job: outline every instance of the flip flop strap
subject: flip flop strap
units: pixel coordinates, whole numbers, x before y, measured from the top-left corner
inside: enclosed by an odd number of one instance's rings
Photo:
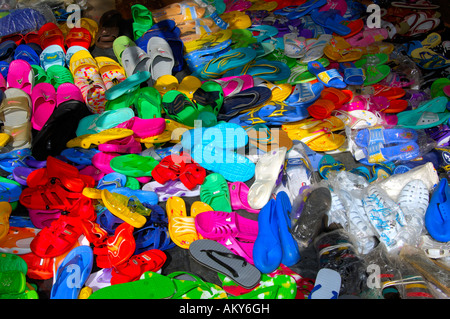
[[[208,92],[204,90],[204,89],[200,87],[194,93],[193,98],[196,104],[207,105],[211,106],[214,110],[219,106],[216,101],[219,99],[220,93],[217,91],[212,91]]]
[[[180,94],[171,102],[163,102],[165,107],[165,109],[168,114],[169,115],[176,116],[188,106],[192,106],[190,102],[181,94]]]
[[[215,250],[200,250],[200,252],[204,252],[211,259],[226,269],[231,273],[233,277],[237,278],[239,275],[237,271],[236,270],[213,255],[214,253],[222,257],[231,258],[229,259],[239,260],[243,262],[243,266],[247,266],[247,262],[244,258],[233,253],[228,253]]]

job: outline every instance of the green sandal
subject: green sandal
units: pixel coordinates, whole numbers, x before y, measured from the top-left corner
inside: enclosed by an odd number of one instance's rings
[[[131,7],[131,11],[133,19],[133,24],[132,22],[134,40],[137,40],[139,38],[153,26],[153,22],[152,13],[149,9],[144,6],[140,4],[136,4]]]
[[[167,275],[172,281],[175,287],[175,293],[171,299],[227,299],[228,295],[222,288],[215,284],[203,281],[201,278],[193,274],[179,271]]]
[[[168,277],[159,274],[154,272],[144,272],[144,278],[134,281],[115,285],[107,286],[96,291],[90,295],[88,299],[169,299],[175,294],[175,287],[172,280]]]
[[[125,36],[120,36],[114,40],[113,45],[113,51],[116,57],[118,62],[122,65],[122,62],[121,57],[123,52],[127,47],[136,46],[136,44],[133,40],[128,37],[124,35]]]
[[[252,44],[257,42],[257,40],[253,35],[251,31],[247,29],[232,29],[231,41],[232,41],[231,45],[231,49],[244,48],[248,47]]]
[[[200,197],[201,201],[207,204],[212,207],[215,211],[230,212],[232,211],[231,202],[228,184],[224,177],[217,173],[212,173],[207,176],[201,186],[200,191]]]
[[[196,90],[193,95],[193,101],[196,105],[199,112],[209,112],[213,113],[217,116],[223,104],[224,99],[224,95],[223,90],[220,84],[214,81],[205,81],[201,86],[201,87]]]
[[[38,65],[31,65],[32,68],[34,73],[34,85],[38,84],[39,83],[51,83],[51,82],[50,78],[42,67]]]
[[[162,99],[161,94],[153,87],[143,87],[138,90],[134,100],[134,105],[136,109],[138,117],[143,119],[160,118],[162,117],[161,111],[161,107]]]
[[[50,78],[50,82],[54,87],[56,90],[61,84],[66,83],[74,83],[74,79],[72,74],[70,70],[66,67],[59,65],[51,65],[47,70],[47,74]]]
[[[162,98],[162,106],[167,116],[175,121],[188,126],[194,127],[194,121],[198,118],[199,112],[196,106],[184,93],[175,90],[171,90],[166,92]]]

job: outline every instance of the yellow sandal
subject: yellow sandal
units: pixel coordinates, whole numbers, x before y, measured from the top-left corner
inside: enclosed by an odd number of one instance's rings
[[[173,196],[168,199],[166,205],[166,210],[169,222],[168,228],[170,237],[175,244],[181,248],[188,249],[191,243],[199,239],[199,236],[196,229],[195,224],[195,218],[191,216],[187,216],[186,206],[184,200],[179,197]]]

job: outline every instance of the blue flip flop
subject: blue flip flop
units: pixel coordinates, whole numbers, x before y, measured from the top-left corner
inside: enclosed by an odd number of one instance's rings
[[[74,163],[81,165],[91,165],[92,163],[92,158],[95,154],[99,152],[97,149],[84,149],[80,147],[75,147],[73,148],[68,148],[64,150],[61,152],[61,156],[65,157],[68,160]]]
[[[446,242],[450,241],[450,229],[449,225],[450,217],[448,213],[450,206],[449,197],[450,199],[450,188],[447,179],[442,178],[436,188],[433,192],[425,215],[425,226],[431,237],[440,242]]]
[[[222,54],[218,57],[211,60],[205,65],[204,65],[199,74],[203,78],[207,79],[212,78],[217,78],[224,77],[224,75],[227,71],[244,66],[255,59],[256,55],[256,51],[250,48],[246,47],[244,48],[239,48],[228,51],[226,54]]]
[[[158,196],[155,192],[146,190],[138,189],[135,190],[128,187],[119,187],[111,189],[111,192],[121,194],[125,196],[130,197],[134,196],[135,197],[144,205],[155,205],[159,202]]]
[[[318,165],[318,169],[319,173],[324,180],[328,179],[328,175],[330,171],[341,171],[345,170],[345,165],[341,162],[334,159],[334,157],[328,154],[325,154],[321,159]]]
[[[51,45],[44,49],[40,55],[40,65],[46,72],[50,66],[55,65],[65,66],[66,62],[65,53],[62,47],[58,45]]]
[[[259,109],[258,114],[259,117],[266,122],[267,125],[281,125],[285,123],[294,122],[302,120],[309,117],[309,113],[305,107],[298,107],[289,105],[284,102],[271,101]]]
[[[27,61],[30,65],[40,65],[40,57],[33,48],[26,44],[22,44],[18,45],[14,53],[14,60],[20,59],[23,60]]]
[[[314,22],[333,31],[337,34],[341,36],[346,36],[352,32],[350,28],[342,23],[345,19],[339,14],[337,10],[329,10],[325,11],[313,10],[310,15]]]
[[[81,119],[79,123],[76,131],[76,135],[79,136],[87,134],[94,134],[115,127],[120,124],[133,118],[135,115],[134,111],[128,107],[126,108],[122,108],[111,110],[105,111],[100,114],[95,114],[89,115]]]
[[[253,36],[257,39],[257,42],[262,42],[267,39],[273,37],[277,35],[279,31],[276,27],[268,25],[257,25],[249,28],[247,29],[252,32]]]
[[[207,170],[220,174],[229,182],[239,182],[237,181],[245,182],[254,177],[255,169],[255,164],[242,154],[237,153],[232,150],[226,150],[215,147],[212,145],[206,145],[198,144],[191,150],[191,155],[195,162],[197,163]]]
[[[318,80],[327,87],[333,87],[338,89],[342,89],[346,88],[347,84],[343,80],[343,78],[336,69],[331,69],[327,70],[319,61],[312,61],[308,63],[308,71],[317,77]]]
[[[293,10],[287,14],[287,19],[292,20],[297,19],[308,14],[315,9],[319,8],[327,4],[327,0],[310,0],[298,6]]]
[[[231,43],[232,43],[231,39],[227,39],[229,40],[224,41],[213,46],[210,46],[195,50],[192,51],[183,56],[189,68],[193,73],[193,74],[197,76],[196,73],[200,72],[201,67],[208,63],[210,61],[231,50]]]
[[[111,192],[113,192],[113,189],[121,187],[125,187],[127,180],[127,176],[123,174],[114,172],[104,175],[98,182],[96,188],[102,190],[102,189],[106,189]]]
[[[284,102],[292,106],[298,106],[307,107],[315,101],[320,98],[320,94],[324,88],[324,86],[321,82],[317,82],[313,84],[308,82],[304,83],[300,83],[296,84],[292,93]]]
[[[270,273],[277,269],[280,265],[283,257],[283,252],[279,232],[276,214],[276,201],[272,198],[260,211],[258,215],[258,234],[253,246],[253,259],[255,267],[263,273]]]
[[[281,264],[289,267],[294,265],[300,261],[300,255],[298,243],[296,241],[293,237],[291,231],[291,222],[290,215],[292,210],[292,206],[288,195],[283,191],[276,194],[276,208],[275,206],[276,214],[276,220],[278,225],[279,231],[279,236],[281,244],[282,250],[282,257]]]
[[[91,247],[83,245],[75,248],[70,251],[59,266],[55,277],[55,281],[51,288],[50,299],[77,299],[81,289],[88,278],[93,267],[94,254]]]

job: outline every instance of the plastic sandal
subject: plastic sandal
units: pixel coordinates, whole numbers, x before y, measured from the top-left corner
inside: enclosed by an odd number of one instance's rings
[[[116,266],[112,272],[111,285],[113,285],[130,282],[138,280],[143,273],[148,271],[157,272],[163,266],[166,261],[167,257],[165,253],[160,250],[156,249],[152,249],[137,255],[132,256],[129,260]]]
[[[82,230],[78,218],[70,217],[67,215],[61,215],[61,217],[51,224],[50,228],[45,228],[40,231],[30,243],[30,247],[33,253],[42,258],[49,258],[59,256],[70,250],[82,233]]]
[[[184,94],[180,92],[175,90],[171,90],[164,94],[162,98],[162,105],[164,110],[169,117],[174,120],[182,124],[193,127],[194,125],[194,121],[197,119],[199,112],[195,104]]]
[[[432,194],[428,207],[425,214],[425,226],[428,231],[433,238],[438,241],[443,242],[447,242],[450,238],[447,225],[448,218],[447,214],[445,210],[448,207],[447,196],[449,193],[449,188],[448,183],[446,179],[442,179],[439,183],[437,187]]]
[[[146,220],[145,216],[133,210],[137,210],[134,207],[133,209],[128,206],[130,198],[122,194],[109,192],[107,189],[102,189],[101,195],[103,202],[105,206],[111,213],[125,221],[131,225],[137,228],[141,227],[145,224]]]
[[[276,214],[276,203],[274,199],[270,199],[262,208],[259,213],[258,222],[258,235],[254,243],[253,256],[254,264],[258,270],[264,273],[270,273],[280,266],[283,255],[281,243],[280,239]]]
[[[26,227],[20,227],[10,226],[8,233],[1,243],[0,252],[5,253],[22,254],[26,254],[31,252],[30,244],[36,236],[40,230],[36,228]]]
[[[178,246],[184,249],[188,249],[192,243],[199,239],[199,235],[197,232],[195,225],[195,216],[187,216],[187,213],[185,203],[183,199],[179,197],[170,197],[167,201],[166,206],[166,210],[168,218],[169,223],[168,227],[170,236],[173,242]]]
[[[10,202],[0,202],[0,242],[2,242],[4,238],[5,239],[9,232],[10,224],[9,225],[9,220],[12,210],[11,204],[8,203]]]
[[[312,62],[308,62],[308,70],[317,77],[319,81],[327,87],[333,87],[339,89],[344,89],[347,85],[343,80],[343,78],[336,69],[326,70],[320,62],[316,61]]]
[[[32,279],[43,280],[51,279],[53,276],[53,268],[54,258],[42,258],[38,256],[32,252],[26,254],[22,254],[20,257],[26,262],[28,270],[27,271],[27,277]]]
[[[222,238],[233,237],[237,238],[241,241],[254,241],[258,233],[258,222],[241,216],[234,212],[207,211],[199,214],[195,217],[195,226],[199,234],[204,238],[214,240],[218,240]]]
[[[226,299],[227,295],[225,291],[219,286],[215,284],[203,281],[201,278],[193,274],[185,272],[177,272],[170,273],[168,276],[172,281],[175,287],[176,293],[170,299],[183,299],[187,298],[191,299]]]
[[[169,197],[174,196],[191,197],[195,197],[200,195],[200,184],[191,190],[187,189],[187,188],[182,182],[178,180],[179,181],[169,181],[163,185],[155,181],[147,183],[142,187],[142,190],[147,190],[157,192],[158,196],[160,202],[164,202],[168,200]]]
[[[50,299],[77,299],[80,291],[92,270],[94,257],[93,255],[92,248],[85,246],[79,246],[70,251],[70,252],[59,266],[55,276],[55,281],[51,288]],[[68,270],[78,265],[80,272],[80,285],[69,285],[70,280],[68,279],[70,272]]]
[[[283,167],[287,149],[283,147],[277,150],[273,150],[269,153],[264,154],[257,162],[255,168],[255,181],[251,186],[248,193],[248,204],[254,209],[261,209],[269,200],[280,172]]]
[[[144,272],[144,278],[135,281],[114,285],[109,285],[97,290],[91,295],[90,294],[89,299],[166,299],[172,297],[175,293],[175,288],[173,282],[169,277],[153,272]],[[149,287],[153,287],[150,290]]]
[[[241,182],[235,182],[233,183],[229,183],[230,202],[233,210],[237,210],[242,209],[248,212],[254,213],[258,213],[260,211],[259,210],[251,208],[249,204],[248,203],[248,199],[247,199],[249,188],[245,183]]]
[[[330,269],[324,268],[319,270],[315,279],[315,283],[313,289],[307,299],[338,299],[339,294],[341,287],[341,275],[337,271]]]
[[[418,137],[416,130],[410,129],[396,129],[374,128],[359,130],[354,139],[356,144],[360,147],[367,147],[372,144],[380,143],[384,144],[391,143],[404,143],[414,141],[416,141]]]
[[[211,240],[205,239],[201,239],[192,243],[189,248],[189,253],[196,261],[205,266],[229,277],[240,285],[246,288],[253,288],[260,282],[261,274],[257,268],[247,262],[241,257],[234,254],[228,249],[221,244]]]
[[[229,190],[227,182],[224,177],[217,173],[212,173],[207,176],[201,186],[200,193],[200,197],[201,201],[207,204],[217,211],[231,212],[231,206]]]

